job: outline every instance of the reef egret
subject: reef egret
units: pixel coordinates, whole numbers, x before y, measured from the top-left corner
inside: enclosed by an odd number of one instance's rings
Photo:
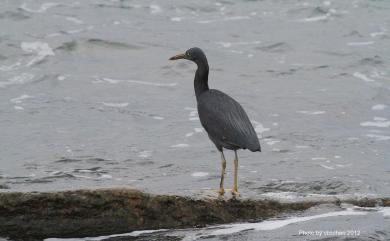
[[[200,48],[195,47],[187,50],[185,53],[176,55],[170,58],[170,60],[186,59],[195,62],[198,67],[195,74],[194,85],[198,112],[201,124],[207,132],[209,137],[221,154],[222,164],[222,169],[219,192],[222,196],[225,192],[224,187],[224,177],[226,173],[226,162],[223,151],[223,148],[235,151],[234,168],[234,183],[232,191],[232,195],[238,195],[238,162],[237,149],[248,149],[253,152],[261,151],[260,144],[255,131],[246,113],[240,104],[230,96],[216,89],[209,89],[208,83],[209,67],[207,59],[204,53]]]

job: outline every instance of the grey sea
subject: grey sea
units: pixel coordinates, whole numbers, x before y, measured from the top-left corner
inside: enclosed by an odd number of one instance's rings
[[[201,195],[211,192],[219,186],[220,164],[219,153],[209,140],[198,119],[193,84],[195,65],[188,61],[169,62],[168,58],[195,46],[201,47],[207,55],[210,66],[209,86],[227,93],[239,101],[248,113],[262,145],[262,153],[239,151],[239,190],[244,198],[270,197],[291,200],[304,197],[350,196],[355,197],[390,196],[390,0],[286,1],[212,1],[86,0],[80,1],[0,0],[0,191],[46,191],[109,187],[129,187],[160,194]],[[333,207],[318,207],[305,213],[253,224],[236,224],[189,230],[168,230],[126,235],[131,240],[390,240],[390,210],[385,208],[362,210],[352,207],[339,210]],[[227,151],[228,162],[226,184],[232,186],[233,155]],[[115,236],[81,238],[76,240],[122,240]],[[323,231],[322,235],[309,231]]]

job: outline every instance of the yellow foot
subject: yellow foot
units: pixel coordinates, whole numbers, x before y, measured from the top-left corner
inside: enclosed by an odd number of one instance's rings
[[[233,189],[231,193],[232,193],[233,197],[239,197],[240,195],[238,191]]]
[[[224,195],[225,191],[223,188],[220,188],[218,192],[220,195]]]

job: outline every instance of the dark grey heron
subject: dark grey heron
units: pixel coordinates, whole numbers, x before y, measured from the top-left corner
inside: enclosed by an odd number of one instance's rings
[[[232,195],[238,195],[238,162],[237,149],[248,149],[253,152],[261,151],[260,144],[256,133],[246,113],[240,104],[227,94],[215,89],[209,89],[208,83],[209,67],[207,59],[204,53],[200,48],[195,47],[188,49],[185,53],[176,55],[170,58],[170,60],[186,59],[195,62],[198,67],[195,74],[194,86],[197,103],[197,107],[200,120],[209,137],[221,154],[222,164],[222,169],[219,192],[222,196],[225,192],[224,187],[224,177],[226,173],[226,160],[223,152],[223,148],[235,151],[234,168],[234,183],[232,191]]]

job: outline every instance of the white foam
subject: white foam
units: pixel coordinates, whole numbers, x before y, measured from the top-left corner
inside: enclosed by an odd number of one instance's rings
[[[61,36],[62,34],[63,33],[56,32],[55,33],[51,33],[47,34],[45,38],[49,38]]]
[[[269,140],[271,141],[267,141],[265,142],[269,145],[273,145],[280,142],[279,140]]]
[[[197,116],[198,114],[197,110],[192,110],[189,115],[191,117]]]
[[[361,127],[362,126],[377,127],[384,128],[390,127],[390,121],[386,121],[388,120],[386,118],[378,117],[374,117],[374,121],[369,121],[360,123]]]
[[[185,147],[189,147],[189,144],[182,143],[180,144],[173,145],[170,147],[177,148],[177,147],[181,148]]]
[[[38,55],[32,59],[26,66],[31,66],[40,61],[41,61],[48,56],[53,56],[55,55],[53,51],[50,47],[48,43],[38,41],[36,42],[22,42],[21,45],[22,50],[23,50],[30,53],[35,53]]]
[[[233,21],[242,20],[246,20],[251,18],[247,16],[231,16],[233,17],[228,17],[219,19],[207,20],[203,20],[197,21],[197,23],[206,24],[216,22]]]
[[[209,175],[209,173],[205,172],[195,172],[191,174],[191,176],[196,177],[204,177]]]
[[[262,125],[263,124],[254,120],[250,121],[255,125],[255,129],[254,127],[256,133],[258,134],[262,134],[263,132],[270,131],[270,128],[266,128]]]
[[[366,82],[374,82],[375,80],[370,78],[363,74],[359,72],[355,72],[353,75],[353,76],[362,80]]]
[[[359,138],[355,137],[348,137],[347,140],[354,141],[359,140]]]
[[[33,74],[29,73],[22,73],[20,74],[15,76],[9,79],[7,80],[9,81],[1,82],[0,80],[0,88],[3,88],[9,85],[23,84],[28,82],[32,80],[35,76]]]
[[[346,44],[349,46],[363,46],[370,45],[374,44],[374,41],[369,41],[365,42],[350,42]]]
[[[377,134],[368,134],[365,136],[372,138],[373,138],[377,141],[381,141],[390,140],[390,136],[381,135]]]
[[[25,94],[24,94],[19,97],[14,98],[10,99],[10,102],[17,104],[19,104],[23,102],[23,100],[30,98],[31,98],[33,97]]]
[[[145,151],[147,150],[143,151],[142,151],[138,153],[138,157],[145,158],[147,158],[151,156],[151,152],[149,151]]]
[[[112,179],[112,176],[108,174],[102,174],[102,176],[101,174],[99,178],[102,179]]]
[[[239,54],[243,54],[244,52],[243,51],[235,50],[228,50],[228,52]]]
[[[82,32],[86,30],[84,29],[80,28],[82,29],[73,29],[65,31],[66,33],[71,34],[81,33]]]
[[[278,229],[291,224],[295,223],[304,222],[316,219],[323,218],[341,216],[365,215],[368,213],[364,211],[356,211],[352,209],[346,209],[348,210],[331,212],[317,215],[302,217],[294,217],[282,220],[273,220],[265,221],[257,223],[243,223],[239,224],[225,225],[215,226],[215,228],[221,228],[210,233],[210,235],[226,235],[236,233],[247,230],[253,230],[257,231],[266,230],[271,230]]]
[[[162,232],[168,230],[166,229],[160,229],[158,230],[148,230],[134,231],[129,233],[117,234],[110,235],[104,236],[95,237],[75,238],[48,238],[43,240],[46,241],[86,241],[84,240],[93,241],[98,241],[105,240],[110,238],[130,236],[132,237],[136,237],[143,234],[148,234],[158,232]]]
[[[91,179],[95,179],[95,178],[87,176],[82,175],[78,175],[74,174],[72,175],[77,178]]]
[[[20,6],[20,10],[21,9],[27,12],[36,13],[43,13],[47,11],[48,9],[61,5],[61,3],[60,3],[46,2],[48,3],[44,3],[37,9],[32,9],[26,6],[28,5],[25,3]]]
[[[370,33],[370,36],[374,38],[378,36],[381,36],[386,35],[387,29],[383,27],[379,28],[381,29],[381,31],[375,32]]]
[[[154,86],[166,86],[170,87],[175,86],[178,84],[176,83],[164,83],[152,82],[148,82],[136,80],[123,80],[119,79],[105,78],[106,77],[101,78],[97,77],[95,81],[92,83],[99,83],[106,82],[112,84],[116,84],[124,82],[136,84]]]
[[[324,165],[325,164],[320,164],[320,166],[326,169],[333,170],[334,168],[335,167]]]
[[[390,215],[390,207],[383,207],[378,211],[384,215],[382,216],[389,217]]]
[[[14,106],[14,109],[17,110],[23,110],[25,109],[21,106]]]
[[[165,117],[157,116],[153,116],[153,119],[159,120],[163,120],[164,118]]]
[[[152,14],[156,14],[162,12],[162,10],[160,6],[155,4],[153,4],[149,6],[150,10],[151,15]]]
[[[196,108],[190,107],[185,107],[184,110],[196,110]]]
[[[66,17],[65,19],[73,23],[78,24],[82,24],[83,22],[83,21],[77,18],[73,17]]]
[[[383,104],[379,104],[372,106],[372,108],[370,109],[375,110],[384,110],[387,106]]]
[[[327,112],[325,111],[308,111],[304,110],[302,111],[296,111],[299,113],[311,115],[317,115],[324,114]]]
[[[66,76],[59,75],[57,78],[57,80],[62,81],[66,79]]]
[[[130,104],[127,102],[118,103],[116,102],[102,102],[103,105],[109,107],[123,108],[128,106]]]
[[[383,117],[374,117],[373,119],[376,121],[386,121],[387,119]]]
[[[386,71],[382,71],[375,68],[371,71],[370,76],[370,77],[374,78],[387,79],[387,80],[390,79],[386,77],[387,73]]]
[[[194,128],[194,130],[196,133],[200,133],[203,132],[203,128]]]
[[[299,21],[303,22],[313,22],[326,20],[330,15],[331,14],[327,14],[323,15],[314,17],[306,18]]]
[[[227,48],[229,48],[234,45],[252,45],[259,44],[262,42],[258,40],[257,41],[245,42],[244,41],[238,42],[218,42],[216,43],[222,45],[222,47]]]
[[[296,145],[295,147],[300,149],[304,149],[309,148],[309,146],[301,145]]]
[[[178,22],[182,21],[182,18],[178,17],[171,17],[171,19],[170,20],[174,22]]]
[[[190,132],[185,135],[186,137],[190,137],[195,133],[192,132]]]
[[[91,173],[96,172],[90,169],[77,169],[77,172],[80,173]],[[57,175],[63,173],[59,171],[55,171],[50,174],[52,175]]]
[[[352,164],[336,164],[336,166],[342,168],[352,166]]]
[[[15,70],[21,66],[21,62],[19,61],[16,62],[16,63],[9,65],[4,65],[0,66],[0,70],[3,71],[10,71]]]
[[[311,158],[311,160],[327,160],[327,158],[323,157],[315,157]]]
[[[194,121],[199,120],[199,117],[190,117],[189,119],[190,121]]]

